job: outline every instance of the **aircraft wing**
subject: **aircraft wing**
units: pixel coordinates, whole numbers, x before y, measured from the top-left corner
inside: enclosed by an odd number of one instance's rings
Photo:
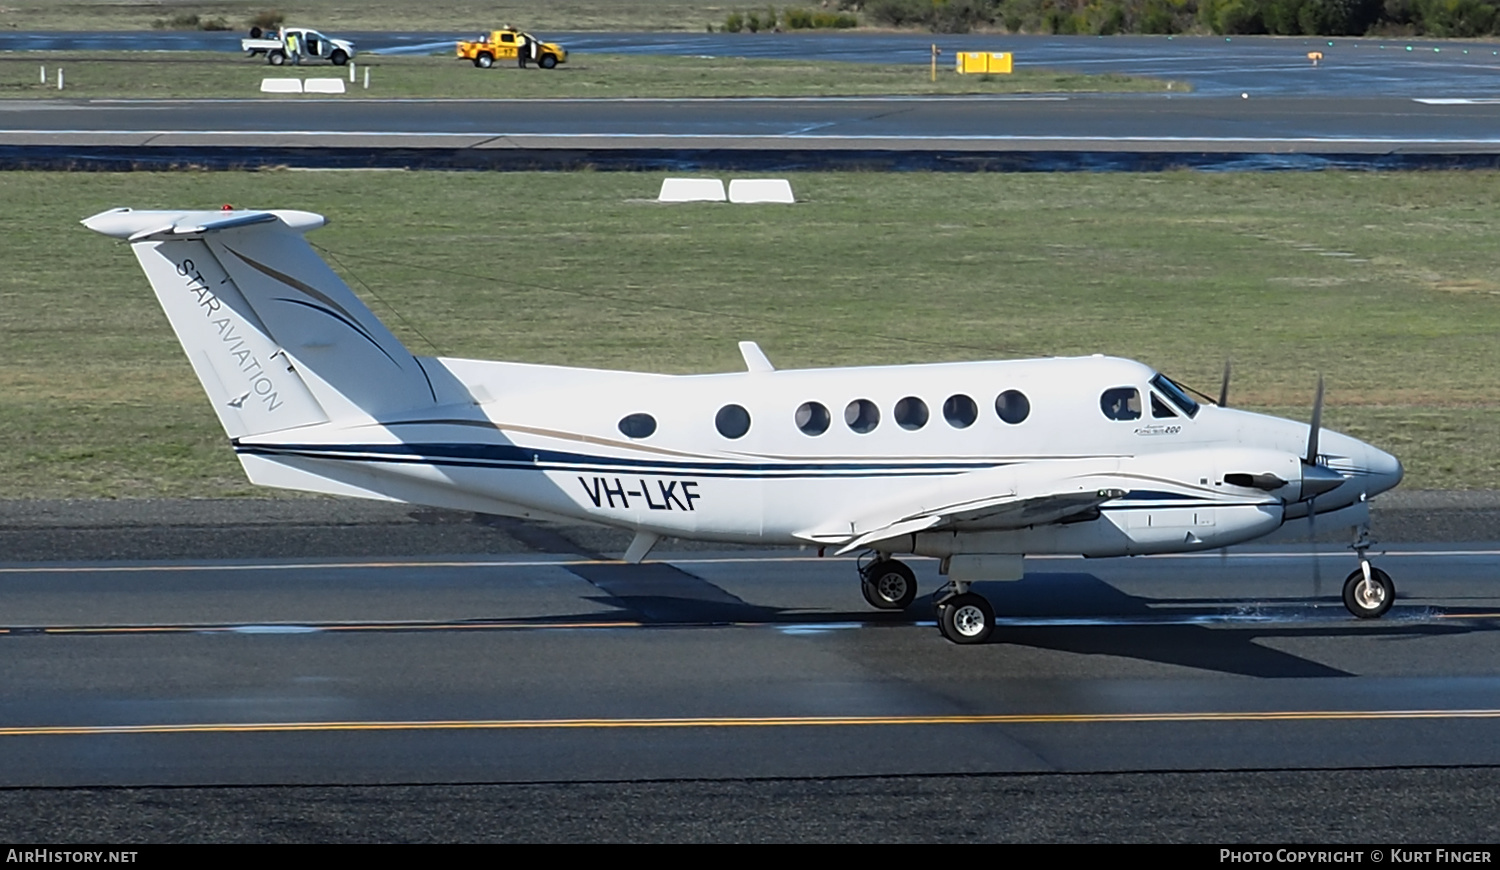
[[[1072,473],[1059,474],[1057,467],[1045,468],[1025,464],[976,472],[940,484],[911,498],[884,505],[856,519],[834,523],[804,533],[799,536],[819,544],[840,546],[839,555],[878,541],[924,531],[958,528],[969,530],[1001,531],[1060,522],[1087,512],[1127,494],[1126,489],[1101,484],[1095,468],[1074,468]]]
[[[844,543],[836,554],[841,555],[880,540],[916,532],[960,526],[998,531],[1058,522],[1093,509],[1109,501],[1123,497],[1127,491],[1122,489],[1101,489],[1083,492],[1061,492],[1023,498],[1009,494],[971,502],[953,505],[915,517],[905,518],[862,533]]]

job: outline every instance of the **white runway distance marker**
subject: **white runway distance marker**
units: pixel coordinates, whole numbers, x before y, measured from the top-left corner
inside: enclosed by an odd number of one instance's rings
[[[346,92],[345,84],[341,78],[308,78],[303,84],[303,93],[312,93],[341,94]]]
[[[794,203],[795,199],[789,181],[785,179],[732,179],[728,186],[729,201],[735,203]]]
[[[723,182],[718,179],[688,178],[665,178],[662,183],[658,197],[658,202],[694,202],[698,201],[715,202],[727,201]]]
[[[262,93],[303,93],[302,80],[294,78],[263,78],[260,89]]]

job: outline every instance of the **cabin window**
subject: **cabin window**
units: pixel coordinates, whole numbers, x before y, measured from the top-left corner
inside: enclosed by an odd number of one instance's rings
[[[811,436],[820,435],[827,431],[831,422],[831,414],[825,406],[817,402],[806,402],[799,406],[794,415],[794,420],[798,429],[805,434]]]
[[[967,428],[976,421],[978,412],[976,403],[969,396],[957,394],[948,398],[943,405],[943,412],[945,420],[952,426],[959,429]]]
[[[1142,410],[1140,393],[1135,387],[1118,387],[1105,390],[1101,397],[1101,408],[1106,417],[1113,420],[1135,420],[1140,418]]]
[[[925,426],[929,418],[929,412],[927,406],[919,397],[906,397],[896,403],[893,415],[897,423],[904,429],[911,431],[918,430]]]
[[[715,424],[717,431],[726,438],[737,439],[745,435],[749,430],[751,423],[749,412],[744,408],[736,404],[730,404],[721,408],[716,415]]]
[[[657,427],[656,421],[652,415],[644,413],[634,413],[622,418],[618,425],[619,430],[626,436],[633,439],[640,439],[649,437],[654,433]]]
[[[863,434],[873,431],[879,425],[880,415],[878,409],[874,403],[866,399],[859,399],[850,402],[845,409],[844,418],[849,428],[856,433]]]
[[[1174,418],[1178,416],[1169,405],[1154,393],[1150,393],[1152,413],[1152,417],[1157,419]]]
[[[995,409],[998,416],[1005,422],[1012,425],[1021,423],[1028,418],[1031,409],[1029,401],[1023,393],[1015,390],[1008,390],[998,395],[995,401]]]

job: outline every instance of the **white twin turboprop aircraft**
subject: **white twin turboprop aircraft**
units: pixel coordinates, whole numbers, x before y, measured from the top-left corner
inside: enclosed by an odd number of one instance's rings
[[[905,609],[917,595],[914,574],[894,553],[937,557],[948,582],[935,596],[941,632],[955,643],[983,643],[995,624],[991,605],[969,587],[976,580],[1020,580],[1025,555],[1123,556],[1220,548],[1262,537],[1291,519],[1352,507],[1365,509],[1353,543],[1360,565],[1345,582],[1344,602],[1357,617],[1382,616],[1396,594],[1390,577],[1367,561],[1368,498],[1398,485],[1403,469],[1396,458],[1354,438],[1321,429],[1321,384],[1310,425],[1196,401],[1172,380],[1135,361],[1101,357],[777,371],[753,342],[740,344],[747,372],[681,376],[413,356],[319,257],[301,235],[326,221],[304,211],[138,211],[115,208],[82,221],[94,231],[129,241],[252,483],[527,518],[585,521],[634,531],[625,560],[638,563],[662,536],[732,542],[811,545],[874,554],[859,570],[864,596],[876,608]]]

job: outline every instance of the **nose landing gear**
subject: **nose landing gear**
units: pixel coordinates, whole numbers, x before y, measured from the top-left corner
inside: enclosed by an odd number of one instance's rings
[[[1369,527],[1366,523],[1355,527],[1355,539],[1351,546],[1359,560],[1359,568],[1347,576],[1343,588],[1343,601],[1347,609],[1356,617],[1363,619],[1372,619],[1381,617],[1389,610],[1395,600],[1395,586],[1389,575],[1382,570],[1372,566],[1366,554],[1372,543],[1369,534]]]

